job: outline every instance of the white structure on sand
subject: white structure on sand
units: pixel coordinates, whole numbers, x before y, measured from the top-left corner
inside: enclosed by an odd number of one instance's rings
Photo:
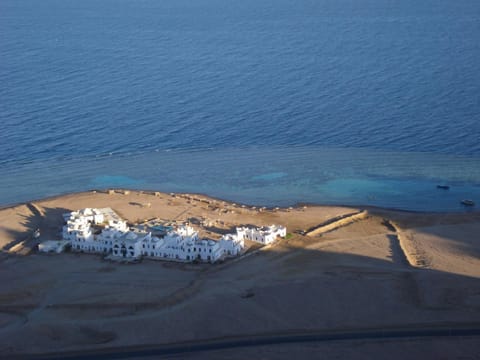
[[[72,212],[64,215],[66,223],[63,229],[63,237],[65,242],[71,245],[73,251],[107,254],[120,258],[132,259],[147,258],[188,262],[192,261],[215,262],[222,258],[240,255],[244,249],[244,240],[248,239],[266,244],[271,243],[278,236],[286,236],[286,231],[285,227],[275,225],[265,228],[251,228],[245,227],[237,228],[237,234],[224,234],[219,241],[208,239],[200,239],[197,231],[187,225],[179,226],[162,237],[154,236],[149,232],[132,229],[110,208],[102,209],[87,209]]]
[[[269,244],[276,240],[277,237],[286,237],[286,227],[276,225],[272,225],[268,227],[255,228],[243,227],[237,228],[237,236],[246,240],[250,240],[264,244]]]
[[[58,241],[52,240],[46,240],[48,241],[41,242],[38,246],[39,251],[44,252],[52,252],[59,253],[63,252],[68,245],[69,245],[69,241],[62,240]]]
[[[221,249],[223,250],[223,254],[230,256],[236,256],[240,254],[244,247],[244,238],[240,236],[239,235],[237,231],[237,234],[229,234],[223,235],[219,242],[220,242]]]

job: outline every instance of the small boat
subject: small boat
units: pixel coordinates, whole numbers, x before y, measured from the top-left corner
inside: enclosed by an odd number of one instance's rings
[[[439,189],[448,190],[450,189],[450,186],[446,185],[437,185],[438,190]]]
[[[475,204],[473,200],[465,199],[461,201],[462,204],[466,206],[474,206]]]

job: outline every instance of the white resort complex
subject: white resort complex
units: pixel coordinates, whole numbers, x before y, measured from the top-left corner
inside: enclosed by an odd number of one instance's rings
[[[200,239],[197,231],[187,225],[181,225],[170,229],[160,236],[152,236],[152,233],[139,228],[131,228],[111,208],[97,209],[85,209],[64,214],[66,224],[63,228],[63,241],[48,241],[39,245],[39,250],[46,252],[61,252],[69,245],[73,251],[95,253],[109,255],[115,258],[137,259],[144,258],[189,262],[194,260],[212,263],[224,258],[240,255],[244,249],[246,240],[267,244],[271,243],[278,237],[286,237],[286,227],[274,225],[262,228],[240,227],[236,229],[236,233],[223,235],[219,240],[205,239]]]

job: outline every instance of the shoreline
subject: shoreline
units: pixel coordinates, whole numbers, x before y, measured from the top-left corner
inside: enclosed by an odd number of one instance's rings
[[[256,204],[238,202],[213,196],[205,193],[187,192],[173,192],[177,195],[183,195],[200,196],[208,198],[212,200],[232,204],[243,205],[249,207],[264,207],[271,210],[277,208],[281,210],[290,208],[310,207],[320,207],[327,208],[340,207],[357,208],[376,211],[387,211],[404,213],[409,214],[441,214],[445,215],[454,214],[463,214],[476,213],[480,212],[480,207],[474,206],[470,208],[466,207],[461,211],[455,211],[415,210],[391,207],[387,207],[371,205],[342,203],[338,204],[331,204],[307,202],[300,201],[284,206],[273,205],[267,206],[263,206]],[[0,204],[0,211],[14,208],[18,206],[39,202],[52,201],[71,196],[93,193],[108,193],[109,189],[117,192],[128,191],[141,193],[154,196],[156,192],[166,195],[172,194],[159,190],[122,187],[116,188],[112,187],[70,192],[33,199],[26,201],[7,204]]]
[[[167,193],[150,190],[136,190],[125,188],[111,188],[106,190],[100,189],[54,196],[0,208],[0,249],[6,253],[29,254],[34,252],[40,242],[50,240],[61,241],[61,230],[64,224],[63,217],[64,213],[86,208],[111,208],[124,220],[132,226],[143,224],[153,219],[166,223],[179,224],[192,224],[202,238],[218,240],[224,235],[234,232],[237,227],[262,227],[276,224],[285,227],[288,233],[304,238],[321,237],[325,234],[369,218],[382,219],[383,223],[397,223],[399,229],[393,235],[397,236],[404,229],[445,224],[465,224],[480,221],[480,211],[448,212],[425,212],[369,206],[322,205],[307,203],[298,203],[294,206],[284,207],[262,207],[233,202],[198,193]],[[34,236],[37,229],[40,236]],[[419,247],[411,245],[410,249]]]

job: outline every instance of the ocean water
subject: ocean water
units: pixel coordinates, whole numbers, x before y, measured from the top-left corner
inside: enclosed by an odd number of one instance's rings
[[[402,0],[248,0],[240,2],[229,0],[0,0],[0,204],[4,205],[74,191],[112,187],[146,188],[167,191],[201,192],[235,201],[263,205],[291,205],[299,202],[384,206],[412,210],[465,211],[458,201],[468,197],[480,203],[480,2],[473,0]],[[437,190],[437,183],[449,183],[451,190]]]

